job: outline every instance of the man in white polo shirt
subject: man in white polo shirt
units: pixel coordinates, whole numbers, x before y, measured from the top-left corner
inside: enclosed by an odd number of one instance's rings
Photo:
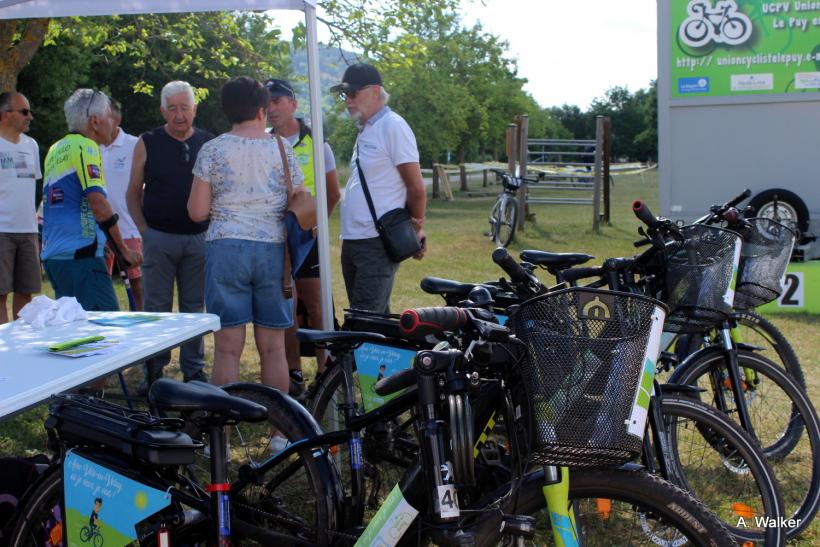
[[[15,92],[0,93],[0,323],[6,323],[9,319],[7,311],[7,295],[13,291],[12,309],[13,319],[17,317],[21,308],[31,300],[32,294],[41,291],[41,273],[39,259],[38,234],[35,199],[36,180],[42,178],[38,144],[24,133],[28,132],[33,116],[27,97]]]
[[[125,245],[129,248],[142,252],[142,240],[141,235],[129,213],[126,201],[126,191],[128,187],[134,151],[138,138],[125,132],[120,126],[122,120],[121,107],[117,100],[111,99],[111,110],[116,128],[113,142],[107,146],[101,146],[102,161],[109,201],[113,210],[119,216],[118,225]],[[143,310],[143,303],[140,267],[126,269],[131,286],[137,310]],[[115,260],[114,254],[107,249],[105,259],[110,274]]]
[[[342,83],[331,88],[331,92],[340,94],[351,117],[358,122],[359,132],[350,166],[350,175],[341,207],[342,269],[350,307],[384,313],[389,312],[389,301],[398,264],[391,261],[378,234],[364,192],[359,174],[359,163],[372,199],[377,219],[394,208],[407,207],[422,248],[414,258],[420,260],[426,252],[426,239],[423,229],[426,205],[426,195],[420,168],[418,151],[414,135],[406,121],[387,106],[389,96],[382,86],[382,79],[376,68],[368,64],[358,63],[347,67]]]

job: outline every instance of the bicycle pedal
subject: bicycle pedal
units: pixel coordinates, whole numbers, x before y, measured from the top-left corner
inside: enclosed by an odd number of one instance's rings
[[[536,521],[534,517],[527,515],[505,515],[502,523],[501,532],[503,534],[519,537],[526,539],[534,539],[536,531]]]

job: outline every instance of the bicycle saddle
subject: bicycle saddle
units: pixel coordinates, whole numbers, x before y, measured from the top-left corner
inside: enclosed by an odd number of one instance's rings
[[[162,410],[186,412],[199,411],[207,413],[209,422],[217,424],[234,424],[241,421],[254,422],[264,421],[267,417],[267,408],[254,402],[230,395],[217,386],[205,382],[195,381],[185,383],[163,378],[155,381],[151,386],[149,393],[149,400],[153,405]]]
[[[470,283],[466,283],[435,277],[425,277],[420,281],[420,286],[423,291],[429,294],[445,295],[460,296],[466,299],[470,292],[477,286],[485,287],[494,296],[498,291],[498,287],[490,285]]]
[[[301,328],[297,330],[297,337],[300,342],[319,343],[328,343],[349,342],[357,344],[367,342],[378,342],[386,340],[386,337],[378,333],[351,331],[327,331]]]
[[[584,253],[557,253],[535,250],[525,250],[520,253],[521,260],[535,265],[565,268],[586,263],[595,257]]]

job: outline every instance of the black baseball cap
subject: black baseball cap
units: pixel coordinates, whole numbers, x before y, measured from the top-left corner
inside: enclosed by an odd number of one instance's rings
[[[351,92],[356,91],[370,85],[382,85],[382,79],[377,69],[371,65],[363,63],[356,63],[348,67],[345,71],[341,83],[330,88],[330,93]]]
[[[290,97],[295,99],[295,94],[292,86],[286,80],[270,78],[265,82],[265,86],[268,90],[272,98],[284,96]]]

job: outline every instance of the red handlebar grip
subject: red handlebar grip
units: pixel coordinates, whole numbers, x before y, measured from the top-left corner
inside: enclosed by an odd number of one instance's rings
[[[633,212],[638,219],[648,226],[652,226],[657,220],[656,218],[646,204],[641,200],[635,200],[632,205]]]
[[[467,314],[462,308],[454,307],[430,307],[426,308],[409,309],[403,312],[400,319],[400,327],[403,332],[410,335],[419,336],[438,333],[444,331],[451,331],[459,329],[467,324]]]

